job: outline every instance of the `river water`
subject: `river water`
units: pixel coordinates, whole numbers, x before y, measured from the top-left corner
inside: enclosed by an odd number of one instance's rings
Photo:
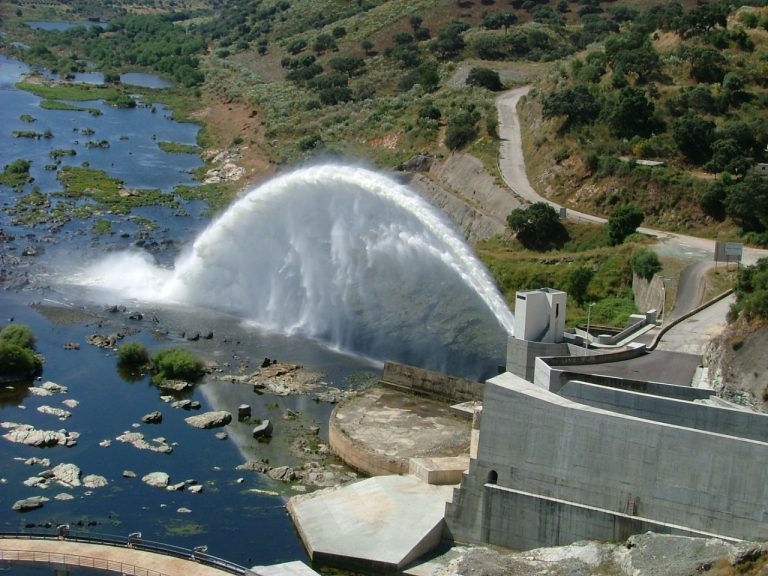
[[[413,343],[443,329],[430,323],[449,317],[452,299],[468,299],[466,286],[456,298],[448,283],[480,274],[473,263],[466,269],[466,250],[432,213],[415,217],[424,207],[411,208],[412,199],[404,191],[395,207],[384,198],[391,183],[376,176],[359,174],[335,180],[308,170],[298,179],[321,181],[303,196],[311,210],[304,214],[292,209],[302,189],[272,190],[283,219],[270,218],[239,203],[230,220],[223,218],[205,234],[199,234],[209,224],[201,203],[187,203],[181,212],[159,207],[144,208],[127,217],[104,213],[117,233],[99,237],[89,233],[91,221],[74,220],[62,226],[41,225],[30,227],[15,224],[10,210],[21,193],[0,187],[0,230],[13,241],[0,241],[2,277],[10,279],[0,297],[0,325],[15,321],[32,327],[45,360],[43,379],[69,387],[67,394],[46,398],[29,393],[27,384],[0,390],[0,421],[24,423],[48,430],[64,429],[81,433],[77,446],[41,449],[14,444],[0,438],[0,530],[15,530],[64,523],[96,532],[120,535],[141,531],[144,538],[190,548],[206,544],[209,553],[246,566],[307,559],[284,508],[284,501],[299,489],[235,467],[247,460],[268,460],[271,465],[297,465],[301,459],[291,448],[292,440],[319,425],[321,442],[327,440],[327,421],[333,406],[316,400],[314,393],[283,397],[256,394],[249,386],[208,377],[186,397],[201,402],[203,408],[235,412],[241,403],[252,405],[254,417],[273,420],[276,432],[269,443],[253,440],[249,423],[235,422],[226,427],[230,439],[218,440],[212,430],[195,430],[183,421],[191,413],[169,407],[147,377],[126,380],[116,369],[115,353],[86,344],[88,335],[120,333],[142,342],[152,351],[171,346],[183,346],[218,364],[222,374],[254,371],[265,357],[296,363],[323,374],[322,384],[352,391],[376,377],[384,358],[370,359],[334,350],[322,337],[331,329],[298,331],[265,328],[258,318],[233,306],[219,312],[190,305],[200,298],[173,303],[100,290],[98,286],[63,281],[86,262],[134,247],[141,235],[136,215],[154,223],[151,235],[153,274],[171,265],[195,240],[207,273],[190,275],[184,293],[216,285],[217,265],[245,280],[239,290],[271,279],[253,265],[245,256],[263,248],[256,239],[270,229],[267,246],[279,252],[275,238],[290,232],[287,245],[297,259],[267,300],[268,305],[292,286],[305,285],[308,277],[329,280],[319,294],[337,289],[352,294],[348,326],[352,325],[361,296],[383,284],[372,283],[355,297],[356,276],[365,275],[367,263],[388,271],[399,261],[425,275],[394,299],[396,316],[409,317],[409,302],[425,300],[414,324],[423,324]],[[198,126],[174,122],[161,106],[118,111],[100,102],[74,103],[100,109],[104,114],[40,109],[40,98],[14,88],[26,65],[0,57],[0,166],[19,158],[32,160],[33,185],[51,196],[61,189],[54,172],[45,170],[51,148],[74,148],[78,155],[63,157],[63,164],[89,164],[125,181],[127,187],[159,189],[169,194],[177,184],[194,184],[191,171],[201,163],[197,155],[165,153],[156,146],[160,140],[194,144]],[[472,344],[475,331],[494,343],[492,352],[479,351],[471,364],[477,376],[488,375],[503,358],[505,335],[490,313],[474,317],[476,304],[467,304],[459,318],[451,319],[457,330],[448,359],[460,368],[458,354]],[[23,482],[43,469],[23,463],[32,456],[51,458],[51,465],[73,462],[85,473],[106,476],[109,486],[95,489],[29,488]],[[168,471],[172,483],[193,479],[206,487],[202,493],[170,492],[147,486],[139,479],[150,471]],[[114,439],[123,432],[135,430],[175,444],[171,455],[138,450]],[[80,401],[69,419],[62,421],[36,410],[43,405],[59,407],[67,397]],[[14,501],[35,495],[51,498],[42,508],[21,514],[10,510]],[[12,130],[52,130],[52,140],[13,138]],[[323,266],[344,265],[336,273],[320,270],[302,280],[302,274],[322,259]],[[375,238],[365,219],[388,214],[394,221],[375,224],[382,232]],[[143,424],[142,416],[158,409],[164,416],[160,425]],[[350,213],[323,208],[322,193],[336,205],[349,204]],[[109,149],[89,149],[83,144],[88,139],[108,139]],[[359,181],[372,180],[378,194],[358,194]],[[244,198],[258,208],[265,200],[254,191]],[[330,323],[336,316],[333,309],[322,309],[323,297],[318,308]],[[450,262],[459,273],[441,270],[438,262]],[[212,334],[212,338],[189,341],[187,334]],[[339,252],[339,245],[350,250],[365,245],[365,253]],[[124,267],[116,276],[136,274],[136,267]],[[20,120],[22,113],[37,118],[31,125]],[[227,227],[229,220],[238,224],[237,236]],[[142,312],[142,319],[130,319],[132,310]],[[321,211],[328,212],[323,221],[312,220]],[[79,350],[64,349],[66,343],[78,343]],[[74,499],[53,499],[64,491]],[[125,469],[137,473],[135,478],[123,477]],[[438,235],[421,230],[426,222]],[[82,129],[89,128],[95,133],[84,138]],[[218,235],[232,244],[211,240]],[[311,248],[313,257],[301,261]],[[357,217],[357,229],[348,226]],[[108,311],[113,304],[125,307]]]
[[[115,354],[86,344],[88,334],[126,332],[152,350],[173,345],[193,346],[181,336],[186,330],[213,331],[213,339],[200,342],[201,356],[236,366],[268,357],[302,363],[324,372],[328,380],[345,387],[348,375],[373,368],[371,364],[333,353],[312,342],[260,332],[231,317],[181,309],[152,311],[162,322],[162,332],[153,322],[129,321],[125,314],[108,314],[80,288],[54,288],[45,280],[52,265],[75,254],[82,256],[127,247],[136,240],[137,227],[130,218],[106,214],[121,233],[99,238],[88,235],[89,222],[73,221],[54,231],[44,225],[30,228],[14,224],[8,211],[21,193],[0,188],[0,230],[15,241],[0,242],[1,267],[12,277],[28,274],[31,283],[0,292],[0,326],[12,321],[29,325],[36,334],[38,351],[46,358],[43,378],[68,387],[68,394],[48,399],[27,393],[27,385],[0,389],[0,421],[24,423],[50,430],[65,428],[82,434],[76,447],[39,449],[15,444],[0,438],[0,529],[9,531],[68,522],[73,528],[123,536],[140,530],[145,538],[185,547],[208,545],[210,553],[244,565],[307,559],[283,506],[292,489],[254,473],[234,470],[246,460],[267,459],[274,465],[297,463],[288,448],[283,416],[289,409],[300,413],[299,421],[307,426],[326,422],[332,405],[313,402],[309,396],[285,398],[254,394],[250,387],[223,382],[209,381],[187,396],[208,408],[235,411],[240,403],[251,403],[255,417],[275,420],[275,436],[269,444],[253,441],[248,424],[232,423],[227,430],[238,442],[216,440],[214,431],[193,429],[183,421],[191,413],[170,408],[147,378],[125,381],[116,371]],[[199,126],[174,122],[164,107],[118,110],[98,101],[72,104],[100,109],[104,114],[41,109],[38,97],[13,87],[28,67],[20,62],[0,57],[0,167],[20,158],[32,160],[33,185],[49,195],[61,189],[54,172],[44,170],[51,148],[74,148],[78,155],[63,158],[63,164],[81,165],[84,161],[124,180],[126,186],[170,191],[178,184],[195,184],[190,171],[201,164],[197,155],[164,153],[156,144],[163,140],[194,144]],[[136,212],[160,225],[152,234],[165,249],[157,258],[173,260],[177,243],[188,242],[204,225],[203,204],[189,203],[182,216],[164,208],[145,208]],[[52,466],[66,462],[77,464],[85,474],[98,474],[108,478],[109,486],[95,490],[52,488],[42,491],[22,484],[43,469],[23,464],[29,457],[50,458]],[[143,431],[148,439],[162,436],[178,444],[171,455],[142,451],[113,440],[124,431]],[[192,478],[206,486],[202,494],[163,491],[146,486],[139,478],[152,471],[170,472],[173,483]],[[36,411],[42,405],[60,407],[66,397],[80,402],[66,422]],[[51,498],[42,509],[21,514],[10,510],[15,501],[35,494]],[[53,131],[52,141],[12,137],[12,130]],[[156,409],[164,414],[162,425],[143,425],[141,416]],[[109,139],[110,149],[89,149],[84,144],[87,139]],[[13,566],[13,574],[49,573]],[[27,258],[19,253],[33,245],[39,256]],[[75,498],[66,502],[53,499],[65,491]],[[66,342],[80,343],[80,350],[63,350]],[[31,125],[20,121],[22,113],[37,118]],[[123,470],[135,471],[137,478],[123,478]],[[94,135],[84,138],[79,130],[94,129]],[[99,446],[103,440],[111,440],[111,447]]]

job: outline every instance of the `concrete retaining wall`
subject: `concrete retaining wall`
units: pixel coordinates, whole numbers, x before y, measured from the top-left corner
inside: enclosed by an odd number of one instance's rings
[[[764,472],[768,465],[768,444],[629,417],[574,403],[508,373],[487,381],[478,454],[446,512],[449,534],[458,541],[486,542],[493,523],[484,508],[484,485],[490,483],[514,490],[630,516],[637,516],[656,523],[676,525],[692,531],[718,534],[741,539],[768,540],[768,484],[764,480]],[[587,532],[594,538],[609,540],[616,536],[597,522]],[[541,546],[551,545],[551,536],[531,534],[531,539]],[[564,516],[554,516],[551,521],[553,527],[568,519]],[[570,536],[564,531],[555,539],[561,543]],[[516,510],[508,509],[507,513],[514,517]]]
[[[582,404],[613,411],[635,417],[727,435],[768,442],[768,415],[696,403],[675,399],[598,386],[583,382],[569,381],[557,394]]]
[[[659,534],[669,534],[693,537],[711,537],[716,535],[698,532],[637,517],[580,505],[524,492],[507,489],[497,485],[485,484],[484,506],[489,518],[487,522],[487,540],[489,544],[524,550],[544,546],[560,546],[584,539],[599,540],[624,541],[632,535],[652,531]]]
[[[549,390],[560,394],[559,389],[571,382],[578,381],[599,385],[609,388],[630,391],[652,395],[690,401],[710,398],[715,392],[709,388],[696,388],[671,384],[645,381],[600,375],[586,374],[571,372],[560,372],[552,370],[551,375],[553,382]]]
[[[379,383],[384,386],[408,393],[450,403],[459,403],[473,401],[481,401],[483,397],[484,384],[479,382],[465,379],[423,369],[390,361],[386,361],[382,377]]]
[[[652,309],[656,309],[660,311],[663,304],[664,297],[663,292],[663,281],[660,276],[654,275],[651,281],[646,280],[633,273],[632,286],[635,306],[642,312]],[[672,301],[666,304],[672,304]]]
[[[529,381],[533,382],[536,365],[536,359],[540,357],[568,357],[569,347],[568,343],[545,343],[521,340],[512,337],[508,339],[506,362],[506,370]]]

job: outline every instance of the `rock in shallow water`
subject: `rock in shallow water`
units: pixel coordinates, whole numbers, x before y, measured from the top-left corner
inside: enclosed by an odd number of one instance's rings
[[[34,496],[29,498],[28,498],[15,502],[12,507],[12,510],[16,511],[23,512],[36,509],[42,507],[44,502],[48,501],[48,498],[40,496]]]
[[[152,472],[142,477],[142,481],[151,486],[165,489],[168,485],[170,477],[167,473],[163,472]]]
[[[224,426],[228,424],[232,421],[232,414],[226,411],[214,411],[212,412],[208,412],[198,415],[185,418],[185,421],[192,426],[198,428],[207,429]]]

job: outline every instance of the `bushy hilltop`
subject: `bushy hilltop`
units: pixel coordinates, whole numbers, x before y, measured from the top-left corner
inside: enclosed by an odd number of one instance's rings
[[[168,75],[205,101],[237,104],[259,120],[221,144],[244,144],[274,165],[298,163],[319,155],[343,155],[387,167],[398,166],[420,152],[439,157],[459,148],[481,158],[494,173],[499,142],[494,97],[503,86],[534,82],[535,86],[523,107],[530,172],[539,190],[563,203],[608,215],[618,206],[633,203],[645,213],[647,225],[733,237],[741,229],[751,241],[765,242],[768,223],[768,181],[753,174],[754,163],[767,159],[768,12],[764,0],[750,2],[721,0],[701,4],[616,0],[202,0],[74,1],[63,4],[15,0],[2,5],[5,50],[65,73],[84,70],[92,65],[106,71],[142,68]],[[25,19],[57,16],[108,18],[108,25],[57,32],[32,31],[21,24]],[[664,164],[651,167],[635,160],[654,160]],[[14,40],[30,48],[12,48]]]
[[[756,163],[767,161],[768,127],[768,10],[719,2],[684,10],[677,4],[646,10],[598,45],[593,45],[562,64],[537,86],[526,107],[528,131],[527,147],[533,175],[547,195],[596,213],[609,214],[618,206],[634,203],[646,213],[646,223],[676,230],[693,230],[702,235],[734,234],[734,224],[745,234],[746,240],[764,244],[768,241],[768,179],[756,174]]]

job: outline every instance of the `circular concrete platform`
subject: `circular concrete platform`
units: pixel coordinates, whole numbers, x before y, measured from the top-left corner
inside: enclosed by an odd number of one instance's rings
[[[346,401],[335,408],[329,420],[329,442],[331,450],[350,466],[369,476],[408,473],[410,458],[458,456],[469,452],[471,421],[455,415],[447,404],[406,394],[381,387],[374,387]]]

